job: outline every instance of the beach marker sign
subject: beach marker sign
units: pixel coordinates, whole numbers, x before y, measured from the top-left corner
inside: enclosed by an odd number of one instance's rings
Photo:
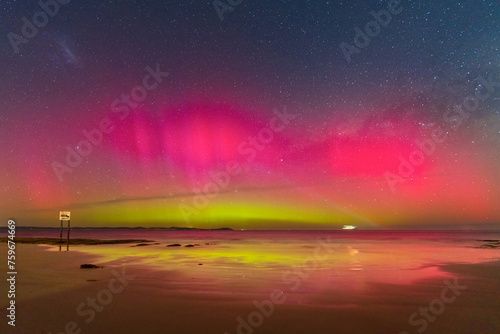
[[[67,221],[68,225],[67,240],[67,251],[69,250],[70,230],[70,211],[60,211],[59,215],[60,219],[60,242],[62,242],[63,224],[64,221]],[[59,246],[59,250],[61,250],[61,243]]]

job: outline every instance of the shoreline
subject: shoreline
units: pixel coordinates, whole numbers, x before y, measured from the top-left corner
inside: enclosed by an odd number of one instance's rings
[[[96,245],[119,244],[146,243],[153,243],[156,242],[152,240],[138,239],[113,239],[109,240],[91,239],[82,239],[79,238],[75,239],[69,239],[69,245]],[[15,237],[15,243],[19,244],[56,245],[68,245],[68,240],[65,238],[49,238],[27,237]],[[8,241],[8,238],[4,237],[0,238],[0,242],[5,243]]]

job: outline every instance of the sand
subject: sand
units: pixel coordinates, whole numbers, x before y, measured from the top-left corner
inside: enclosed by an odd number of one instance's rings
[[[141,247],[130,245],[87,245],[75,246],[68,252],[57,252],[57,247],[28,244],[17,244],[16,327],[7,326],[5,318],[0,325],[1,333],[125,333],[231,333],[364,333],[417,333],[425,327],[424,333],[500,333],[500,272],[499,249],[474,249],[482,243],[463,249],[462,255],[465,260],[430,262],[425,247],[438,247],[419,244],[422,254],[408,258],[392,250],[382,254],[375,254],[353,261],[363,250],[362,244],[355,253],[353,247],[346,244],[339,245],[337,253],[317,267],[299,272],[307,276],[291,276],[301,285],[293,292],[293,283],[283,281],[283,273],[298,268],[292,260],[279,253],[265,252],[268,256],[280,254],[283,265],[270,266],[274,258],[249,258],[255,255],[249,251],[246,259],[221,258],[225,245],[202,245],[192,248],[179,247],[167,248],[165,243]],[[442,303],[445,308],[427,320],[417,313],[412,326],[408,318],[421,307],[439,306],[445,281],[460,286],[454,302]],[[0,305],[5,314],[7,285],[2,281]],[[414,267],[414,276],[407,276],[412,269],[406,265],[418,259],[430,265]],[[100,312],[90,310],[87,299],[96,297]],[[101,269],[79,269],[84,262],[105,267]],[[123,275],[135,276],[122,285],[116,278]],[[7,254],[6,244],[1,243],[0,254]],[[397,270],[391,269],[390,252]],[[385,260],[371,264],[379,256],[384,256]],[[446,298],[454,297],[453,291],[447,290]],[[273,291],[276,303],[264,302],[270,300]],[[313,244],[305,254],[314,254]],[[166,254],[168,261],[154,254]],[[475,256],[484,260],[475,262],[470,260]],[[445,255],[434,256],[449,260]]]

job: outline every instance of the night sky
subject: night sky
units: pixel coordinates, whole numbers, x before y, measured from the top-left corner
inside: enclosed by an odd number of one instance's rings
[[[496,229],[500,220],[500,38],[500,2],[491,0],[444,1],[165,1],[62,1],[41,0],[50,16],[34,1],[1,1],[0,6],[1,41],[0,46],[0,209],[2,221],[14,217],[18,225],[57,226],[59,209],[72,211],[72,226],[173,226],[209,228],[226,226],[239,229],[338,229],[344,224],[353,224],[365,229],[415,228]]]

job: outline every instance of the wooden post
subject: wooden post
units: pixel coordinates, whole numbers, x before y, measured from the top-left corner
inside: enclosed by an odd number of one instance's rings
[[[67,241],[67,250],[69,250],[70,233],[70,220],[68,220],[68,226]]]
[[[70,216],[71,212],[69,211],[60,211],[59,214],[61,226],[60,227],[60,240],[59,244],[61,249],[62,239],[62,237],[64,225],[64,221],[67,220],[68,222],[67,242],[67,250],[69,250],[70,232]]]
[[[61,251],[62,236],[63,230],[63,221],[61,218],[60,223],[60,236],[59,251]]]

